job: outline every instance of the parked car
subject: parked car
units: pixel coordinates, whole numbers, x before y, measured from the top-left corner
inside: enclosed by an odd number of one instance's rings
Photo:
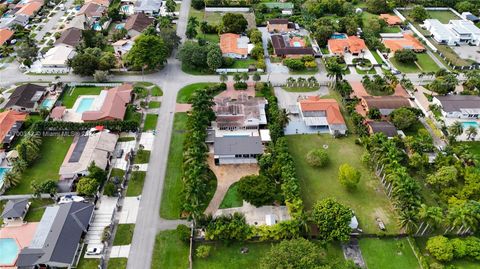
[[[89,245],[86,252],[86,255],[98,255],[102,254],[104,246],[102,245]]]
[[[84,198],[80,196],[71,195],[67,195],[62,197],[61,197],[58,203],[59,204],[64,204],[74,202],[83,202],[85,200]]]

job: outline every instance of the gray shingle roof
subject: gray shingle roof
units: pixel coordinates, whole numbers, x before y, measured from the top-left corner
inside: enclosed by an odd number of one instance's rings
[[[215,137],[214,142],[214,155],[224,155],[247,154],[263,154],[263,148],[260,136],[227,136],[225,137]]]
[[[28,203],[28,199],[23,199],[19,200],[9,200],[6,204],[2,213],[1,217],[4,218],[18,218],[23,217],[25,213],[24,210]]]
[[[45,92],[46,88],[42,86],[37,85],[28,83],[24,85],[17,87],[9,98],[9,100],[5,106],[5,108],[10,108],[8,107],[16,106],[28,108],[33,108],[38,101],[39,100],[32,99],[40,92]]]
[[[464,95],[450,95],[446,96],[438,96],[434,97],[437,98],[440,102],[444,111],[446,112],[450,112],[459,111],[462,109],[480,109],[480,97],[478,96]]]
[[[397,129],[394,125],[389,122],[383,121],[379,121],[377,122],[370,122],[366,123],[372,128],[373,133],[380,133],[380,132],[384,134],[388,137],[393,137],[397,135]]]
[[[18,267],[26,267],[38,264],[63,264],[68,265],[72,263],[76,253],[77,247],[80,241],[82,235],[87,229],[93,215],[94,205],[89,203],[77,202],[72,203],[57,205],[58,210],[53,222],[49,229],[48,234],[42,248],[23,248],[16,262]],[[42,218],[41,222],[48,221]]]

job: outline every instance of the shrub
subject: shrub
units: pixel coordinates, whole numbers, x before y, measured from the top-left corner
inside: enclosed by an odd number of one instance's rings
[[[237,90],[244,90],[248,88],[248,86],[246,82],[240,81],[242,82],[238,82],[234,83],[234,88]]]
[[[207,245],[200,245],[196,250],[196,257],[201,258],[205,258],[209,257],[212,247]]]
[[[285,66],[292,70],[303,70],[305,69],[305,65],[301,60],[297,59],[285,59],[283,62]]]
[[[191,232],[189,227],[183,224],[181,224],[177,226],[176,230],[179,240],[186,242],[188,242],[190,239]]]
[[[115,194],[116,189],[115,184],[111,183],[113,182],[109,182],[105,184],[104,191],[104,195],[110,196],[114,196]]]
[[[308,164],[314,167],[324,167],[328,164],[329,160],[329,158],[327,152],[323,149],[315,149],[308,152],[306,158]]]
[[[434,257],[439,261],[444,262],[448,262],[452,260],[453,258],[453,247],[452,245],[446,237],[442,236],[436,236],[429,239],[428,239],[426,248],[429,252]]]
[[[394,58],[398,61],[402,63],[408,63],[406,64],[413,63],[416,61],[417,61],[417,57],[416,53],[412,50],[408,49],[400,49],[402,50],[397,50],[394,55]]]
[[[235,60],[233,58],[225,57],[223,59],[223,66],[226,67],[231,67],[235,62]]]
[[[99,184],[95,178],[84,177],[82,178],[81,178],[77,184],[77,192],[81,195],[89,196],[93,196],[96,192],[98,188]]]
[[[266,176],[260,175],[249,175],[251,176],[246,176],[240,179],[238,183],[238,192],[243,200],[247,201],[255,206],[260,206],[268,204],[273,202],[275,196],[276,190],[274,183],[270,182]]]
[[[339,168],[338,173],[339,173],[338,177],[339,183],[349,189],[354,189],[359,182],[361,177],[361,173],[353,167],[348,164],[342,164]]]

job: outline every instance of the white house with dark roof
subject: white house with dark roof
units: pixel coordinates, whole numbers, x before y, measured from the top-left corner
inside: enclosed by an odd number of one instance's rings
[[[462,95],[448,95],[446,96],[435,96],[432,102],[437,105],[440,106],[442,114],[445,118],[473,119],[480,119],[480,96]]]
[[[221,137],[214,137],[214,160],[216,165],[231,164],[246,164],[257,163],[257,157],[263,154],[264,149],[260,136],[225,136]]]
[[[47,207],[38,226],[34,236],[29,246],[21,250],[16,263],[17,268],[21,269],[42,268],[70,268],[75,267],[78,261],[82,244],[82,239],[86,233],[92,220],[94,205],[90,203],[80,202],[72,202],[70,203],[57,205]]]

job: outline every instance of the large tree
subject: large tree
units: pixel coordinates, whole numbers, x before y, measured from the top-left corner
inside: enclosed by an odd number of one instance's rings
[[[401,108],[395,109],[390,115],[392,123],[397,127],[397,128],[402,130],[407,129],[417,122],[417,117],[413,111],[407,108],[403,107]]]
[[[242,178],[238,183],[238,192],[242,198],[244,200],[256,206],[260,206],[269,204],[273,202],[275,198],[275,190],[276,192],[275,184],[266,177],[261,175],[250,175]]]
[[[286,240],[281,242],[273,246],[270,250],[260,261],[260,267],[263,269],[277,269],[281,268],[298,269],[310,269],[319,268],[322,261],[321,251],[317,245],[303,238],[298,238],[300,239]]]
[[[383,13],[387,13],[391,9],[388,4],[386,0],[367,0],[366,3],[368,11],[372,13],[378,14]]]
[[[77,184],[76,188],[77,192],[81,195],[91,196],[95,195],[96,191],[97,191],[99,184],[96,180],[97,179],[86,177],[82,177]]]
[[[83,76],[90,76],[94,74],[96,70],[103,70],[107,71],[115,66],[116,62],[115,56],[110,52],[103,52],[98,48],[86,48],[77,53],[73,58],[69,60],[68,65],[72,68],[74,73]]]
[[[417,56],[415,52],[413,50],[409,49],[403,49],[395,51],[394,58],[399,62],[409,64],[413,64],[416,60],[417,62]]]
[[[427,11],[423,6],[419,5],[415,5],[411,10],[409,14],[409,15],[414,21],[418,22],[422,22],[430,17]]]
[[[240,13],[226,13],[226,14],[222,16],[222,22],[221,26],[222,32],[227,33],[237,33],[239,34],[245,32],[245,31],[247,27],[248,23],[244,16]]]
[[[169,53],[168,49],[165,43],[161,37],[150,35],[145,35],[141,34],[136,40],[132,48],[128,53],[126,58],[128,63],[134,68],[138,70],[144,68],[150,70],[158,68],[165,63]]]
[[[324,242],[339,241],[347,241],[351,232],[349,225],[353,216],[353,213],[351,209],[339,203],[332,198],[328,198],[318,201],[314,204],[311,217],[313,221],[317,226],[319,230],[318,238]]]

